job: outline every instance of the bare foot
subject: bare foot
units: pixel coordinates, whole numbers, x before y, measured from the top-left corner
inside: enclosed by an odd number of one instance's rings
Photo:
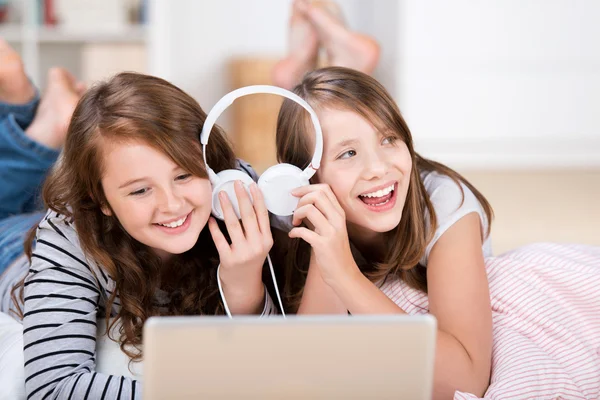
[[[66,70],[61,68],[53,68],[48,71],[47,87],[42,97],[34,119],[28,129],[27,127],[26,134],[32,139],[48,147],[57,149],[62,147],[64,143],[71,118],[76,105],[86,87],[81,83],[77,82],[75,78]]]
[[[17,52],[9,46],[4,39],[0,38],[0,102],[18,105],[27,103],[33,99],[35,95],[35,90],[28,78],[25,72],[21,58]]]
[[[299,1],[295,0],[292,6],[292,13],[289,23],[289,43],[288,56],[277,63],[273,70],[273,80],[276,85],[288,89],[293,88],[302,78],[304,74],[314,69],[316,66],[318,54],[318,38],[317,33],[312,25],[307,19],[304,13],[299,11],[298,6]]]
[[[305,0],[297,0],[297,8],[312,24],[318,32],[320,42],[325,47],[328,58],[328,64],[331,66],[340,66],[355,69],[364,73],[371,74],[376,67],[379,60],[380,52],[380,48],[377,42],[369,36],[348,30],[344,23],[331,12],[324,7],[319,7]]]

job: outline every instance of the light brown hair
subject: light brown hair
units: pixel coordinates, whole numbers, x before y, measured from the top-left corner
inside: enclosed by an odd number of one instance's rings
[[[310,72],[292,91],[305,100],[315,109],[338,109],[356,112],[380,130],[393,132],[406,144],[412,159],[412,168],[407,196],[400,223],[395,229],[385,234],[388,246],[385,257],[379,260],[368,260],[367,265],[361,265],[361,270],[371,281],[376,282],[391,276],[397,276],[412,287],[427,292],[426,269],[419,264],[427,245],[432,238],[437,225],[435,212],[420,175],[424,171],[434,171],[450,177],[457,183],[462,182],[473,192],[485,211],[488,221],[492,221],[493,213],[491,207],[483,195],[460,174],[442,164],[424,158],[415,152],[411,133],[396,104],[384,87],[372,77],[355,70],[339,67],[327,67]],[[311,139],[314,135],[314,129],[306,112],[292,101],[285,99],[278,116],[276,136],[277,155],[279,162],[290,163],[302,168],[308,165],[312,157]],[[285,266],[286,272],[284,291],[289,308],[294,310],[299,304],[309,263],[310,247],[300,239],[293,239]]]
[[[102,205],[110,207],[101,184],[103,173],[103,142],[141,141],[164,153],[188,173],[207,179],[199,137],[206,115],[196,101],[180,89],[160,78],[134,73],[121,73],[87,91],[76,106],[70,123],[62,156],[49,174],[43,188],[43,199],[47,207],[64,216],[74,224],[82,248],[86,256],[95,261],[116,282],[116,289],[106,301],[106,318],[108,331],[119,319],[122,324],[120,335],[121,349],[135,361],[141,358],[142,327],[148,317],[158,315],[223,314],[216,281],[216,270],[218,255],[207,226],[203,229],[195,246],[185,253],[174,256],[165,264],[146,246],[132,238],[125,230],[114,215],[106,216],[101,210]],[[234,154],[222,130],[214,126],[207,149],[207,161],[216,172],[235,167]],[[155,293],[160,289],[167,293],[171,302],[165,308],[155,304]],[[120,298],[121,308],[109,328],[108,323],[116,294]],[[23,298],[23,281],[13,291],[13,301],[22,317],[16,293],[20,288],[19,298]],[[31,258],[31,244],[35,236],[35,228],[26,240],[26,251]],[[133,345],[138,351],[127,350],[128,345]]]

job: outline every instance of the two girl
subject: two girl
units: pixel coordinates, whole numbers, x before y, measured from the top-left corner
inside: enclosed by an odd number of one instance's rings
[[[39,225],[30,268],[22,286],[27,390],[30,398],[131,397],[141,393],[134,380],[94,373],[96,318],[116,316],[122,325],[120,340],[123,350],[134,359],[140,358],[141,331],[144,321],[151,315],[223,314],[216,281],[216,267],[220,259],[224,290],[233,313],[271,314],[275,310],[261,280],[262,265],[272,242],[266,211],[259,192],[253,187],[254,207],[238,186],[242,223],[238,224],[227,198],[222,199],[229,241],[210,217],[210,190],[197,137],[207,116],[185,93],[160,79],[132,74],[122,74],[86,93],[74,111],[63,153],[45,184],[44,198],[50,209]],[[301,314],[372,314],[418,312],[406,305],[406,286],[427,295],[426,310],[438,318],[438,337],[434,389],[436,398],[451,398],[457,390],[482,396],[489,384],[492,361],[492,310],[484,256],[491,255],[489,233],[492,211],[484,197],[455,171],[416,155],[409,131],[390,95],[375,80],[361,73],[343,68],[329,68],[309,73],[295,91],[315,108],[324,130],[324,155],[313,185],[295,190],[300,202],[292,223],[283,274],[286,308]],[[302,167],[310,161],[313,134],[308,116],[293,103],[285,101],[280,113],[277,132],[278,159]],[[15,157],[27,156],[30,164],[35,147],[23,133],[29,114],[6,105],[8,121],[20,121],[2,138]],[[209,144],[209,164],[219,170],[243,165],[236,161],[220,130],[215,128]],[[27,271],[28,262],[21,256],[3,277]],[[37,166],[39,181],[46,170]]]

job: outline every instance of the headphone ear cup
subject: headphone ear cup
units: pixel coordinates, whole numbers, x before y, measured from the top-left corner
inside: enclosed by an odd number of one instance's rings
[[[237,198],[234,187],[234,183],[238,180],[242,182],[251,200],[253,200],[249,190],[249,185],[254,182],[252,178],[244,172],[237,170],[230,169],[222,171],[217,174],[217,183],[212,190],[212,215],[220,220],[224,220],[224,216],[219,199],[219,193],[223,191],[226,193],[232,205],[237,218],[240,219],[240,212]]]
[[[294,189],[300,187],[305,186],[310,184],[309,180],[305,177],[303,171],[294,165],[288,164],[278,164],[267,169],[261,176],[258,182],[258,186],[263,195],[267,209],[274,214],[278,216],[288,216],[293,214],[299,202],[299,198],[292,196],[290,192]]]

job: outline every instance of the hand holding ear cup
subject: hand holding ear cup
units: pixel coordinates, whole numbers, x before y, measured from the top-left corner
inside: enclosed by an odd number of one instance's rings
[[[292,215],[298,204],[299,198],[291,195],[291,191],[298,187],[305,186],[310,184],[309,180],[300,168],[289,164],[278,164],[267,169],[261,176],[258,182],[258,187],[263,193],[267,209],[277,216],[287,216]]]
[[[223,191],[226,193],[232,205],[238,219],[241,218],[239,206],[236,194],[234,188],[234,183],[238,180],[242,182],[252,201],[252,197],[249,190],[249,185],[254,182],[250,176],[243,172],[238,170],[224,170],[215,175],[216,179],[210,180],[213,186],[212,190],[212,215],[219,219],[224,220],[223,213],[219,199],[219,193]]]
[[[212,212],[215,217],[223,220],[224,216],[219,199],[219,193],[223,191],[227,194],[239,219],[240,212],[234,185],[236,180],[242,181],[246,190],[253,181],[251,177],[239,170],[228,170],[222,171],[217,174],[208,166],[206,155],[206,145],[215,122],[222,112],[238,98],[249,94],[264,93],[276,94],[293,100],[309,112],[316,133],[315,150],[311,164],[303,171],[297,167],[287,164],[280,164],[268,169],[259,180],[259,188],[264,198],[267,209],[277,215],[292,215],[299,200],[290,195],[290,191],[297,187],[308,185],[310,179],[319,167],[322,154],[323,141],[321,128],[314,111],[308,103],[295,94],[282,88],[265,85],[257,85],[237,89],[221,98],[210,111],[203,126],[200,139],[203,149],[203,157],[210,181],[213,185],[212,202]],[[282,315],[286,317],[278,287],[273,266],[268,253],[267,258],[275,290]],[[217,269],[217,282],[222,301],[227,315],[231,316],[224,294],[219,274],[220,263]]]
[[[241,88],[230,92],[218,101],[208,115],[202,129],[200,140],[203,147],[203,157],[209,173],[209,177],[213,185],[213,200],[212,207],[213,215],[217,218],[223,219],[222,212],[218,198],[218,193],[223,190],[227,191],[229,197],[235,205],[236,212],[239,218],[239,209],[233,188],[233,181],[240,180],[251,183],[252,179],[241,171],[235,170],[220,171],[217,175],[211,170],[206,161],[206,147],[212,129],[217,119],[224,110],[238,98],[246,95],[263,93],[280,95],[294,101],[305,109],[309,114],[315,130],[315,151],[308,167],[304,170],[290,164],[280,164],[273,166],[263,173],[259,180],[258,185],[264,197],[267,209],[272,213],[279,216],[288,216],[293,214],[299,200],[290,194],[291,190],[302,186],[309,185],[309,181],[319,167],[323,150],[323,141],[321,127],[315,112],[307,102],[292,92],[278,87],[266,85],[256,85]]]

